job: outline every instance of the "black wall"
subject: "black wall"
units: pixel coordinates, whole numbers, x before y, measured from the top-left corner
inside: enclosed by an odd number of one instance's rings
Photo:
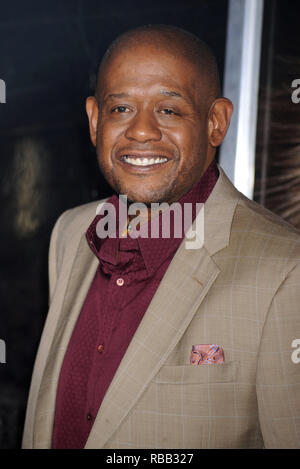
[[[110,191],[99,172],[94,151],[89,141],[87,121],[85,114],[85,97],[93,92],[96,71],[100,58],[111,41],[119,34],[130,28],[149,23],[164,23],[177,25],[195,33],[209,43],[216,53],[221,72],[223,70],[227,15],[227,0],[182,0],[145,2],[129,0],[77,0],[12,0],[8,2],[1,1],[0,34],[0,79],[5,80],[7,89],[6,104],[0,104],[0,188],[1,226],[0,261],[1,265],[0,288],[0,338],[6,342],[6,363],[0,365],[0,448],[16,448],[20,446],[26,402],[34,359],[47,311],[48,294],[47,277],[47,253],[51,230],[57,217],[66,209],[109,195]]]

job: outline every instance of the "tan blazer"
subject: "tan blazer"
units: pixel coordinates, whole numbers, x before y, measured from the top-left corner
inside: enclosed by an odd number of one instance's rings
[[[105,396],[86,444],[86,448],[290,448],[300,447],[300,365],[292,360],[292,342],[300,337],[300,233],[269,212],[244,197],[235,189],[221,170],[221,175],[205,206],[205,231],[204,248],[189,251],[181,244],[134,336]],[[50,247],[49,271],[51,303],[35,363],[29,397],[22,448],[50,448],[52,435],[57,384],[65,352],[77,319],[98,265],[98,261],[87,244],[84,234],[95,215],[96,202],[67,211],[60,217],[53,231]],[[190,365],[190,352],[194,344],[217,344],[224,349],[225,363],[213,365]]]

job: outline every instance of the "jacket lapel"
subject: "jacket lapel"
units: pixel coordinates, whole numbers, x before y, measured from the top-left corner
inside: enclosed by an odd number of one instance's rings
[[[100,408],[93,427],[86,444],[85,448],[103,448],[134,405],[174,348],[186,330],[193,317],[218,275],[220,271],[211,256],[219,250],[228,245],[231,225],[239,194],[234,188],[220,169],[220,176],[214,191],[205,205],[204,224],[204,246],[198,250],[186,249],[185,241],[182,242],[146,312],[130,344],[107,392]]]

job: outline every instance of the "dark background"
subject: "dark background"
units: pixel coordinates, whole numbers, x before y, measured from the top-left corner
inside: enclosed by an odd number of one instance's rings
[[[0,364],[0,448],[20,448],[26,402],[35,355],[48,307],[47,254],[51,230],[57,217],[68,208],[107,196],[110,192],[98,169],[94,150],[89,141],[87,119],[85,115],[85,98],[93,93],[97,66],[109,43],[120,33],[137,26],[152,23],[174,24],[197,34],[215,50],[222,76],[224,64],[228,0],[175,0],[168,2],[154,0],[150,2],[113,0],[45,0],[13,1],[0,3],[0,78],[5,80],[7,88],[6,104],[0,104],[0,185],[1,227],[0,260],[1,264],[0,285],[0,338],[6,341],[6,364]]]

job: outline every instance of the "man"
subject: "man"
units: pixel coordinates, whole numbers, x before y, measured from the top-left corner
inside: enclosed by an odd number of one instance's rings
[[[300,337],[300,320],[299,316],[300,248],[299,233],[283,221],[247,199],[235,189],[214,161],[215,151],[225,137],[232,111],[232,102],[220,96],[218,73],[213,55],[205,45],[189,33],[170,26],[149,26],[130,31],[115,41],[102,60],[95,97],[88,97],[86,106],[92,141],[96,148],[101,171],[116,193],[127,197],[129,208],[134,202],[145,203],[148,210],[153,202],[193,206],[193,228],[201,215],[195,212],[196,203],[204,203],[204,246],[188,250],[183,237],[149,238],[123,236],[100,238],[97,229],[105,213],[96,215],[97,202],[69,210],[60,217],[53,231],[50,248],[50,308],[35,365],[28,404],[23,443],[24,448],[281,448],[300,447],[300,366],[295,359],[294,341]],[[116,208],[119,225],[118,198],[116,194],[108,201]]]

